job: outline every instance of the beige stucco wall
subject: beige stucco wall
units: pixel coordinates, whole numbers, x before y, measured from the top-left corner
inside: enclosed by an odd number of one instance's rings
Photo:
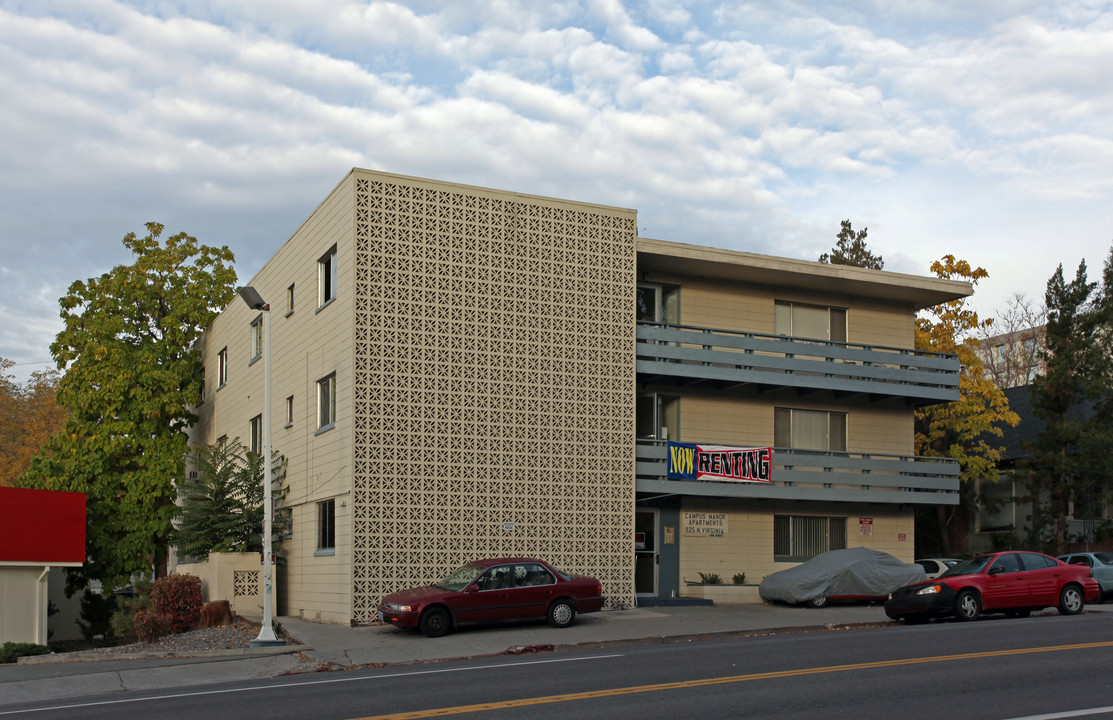
[[[913,510],[897,505],[888,506],[864,504],[756,501],[748,500],[713,500],[689,498],[684,501],[681,512],[704,512],[727,513],[727,529],[724,537],[684,536],[683,523],[677,529],[680,559],[681,594],[699,597],[714,596],[717,602],[759,602],[756,592],[725,589],[709,595],[703,590],[686,585],[684,581],[699,582],[699,573],[717,573],[729,585],[734,574],[745,571],[747,584],[756,586],[768,574],[800,564],[773,561],[773,515],[808,515],[846,518],[847,547],[868,547],[889,553],[905,562],[912,562],[914,551],[914,525]],[[862,518],[872,518],[872,535],[861,535]]]
[[[680,285],[680,324],[727,330],[772,334],[774,330],[774,304],[777,300],[847,308],[847,338],[849,343],[902,348],[912,348],[914,344],[913,331],[914,313],[909,305],[887,302],[845,294],[813,292],[803,288],[754,284],[731,283],[655,272],[653,281]]]
[[[352,484],[353,409],[352,405],[354,274],[354,213],[351,176],[347,177],[247,284],[256,288],[271,307],[272,365],[272,446],[288,460],[287,483],[289,490],[284,506],[293,510],[292,535],[281,543],[289,581],[280,585],[276,596],[280,612],[343,623],[351,618],[351,517],[348,506]],[[192,433],[194,443],[213,444],[220,436],[239,437],[246,446],[250,437],[250,419],[263,411],[263,359],[251,361],[251,322],[259,315],[237,297],[209,328],[202,345],[206,370],[206,400],[198,410],[201,420]],[[337,416],[333,429],[318,434],[316,424],[317,380],[336,372]],[[336,500],[336,548],[330,555],[316,553],[317,502],[330,499]],[[335,244],[337,249],[337,287],[335,300],[318,309],[318,260]],[[228,346],[228,382],[217,389],[217,352]],[[294,419],[286,426],[286,397],[294,397]],[[294,312],[287,312],[287,288],[294,284]]]

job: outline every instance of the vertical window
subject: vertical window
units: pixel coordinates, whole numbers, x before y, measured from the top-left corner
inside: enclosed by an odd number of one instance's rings
[[[291,284],[287,289],[287,309],[286,316],[291,315],[294,311],[294,291],[295,285]]]
[[[823,517],[774,515],[774,559],[779,561],[803,562],[826,551],[846,548],[846,519],[841,517]]]
[[[291,395],[286,398],[286,422],[285,427],[289,427],[292,426],[294,417],[294,397]]]
[[[251,327],[252,349],[251,362],[254,362],[260,358],[263,352],[263,317],[261,313],[253,322]]]
[[[784,408],[775,408],[774,427],[774,445],[783,448],[836,451],[845,452],[847,448],[847,414],[843,412],[814,411]]]
[[[666,286],[650,284],[639,284],[636,291],[637,313],[637,320],[675,324],[679,323],[679,288],[675,286]]]
[[[335,500],[331,499],[317,503],[318,513],[318,533],[317,550],[331,550],[335,548]]]
[[[256,455],[261,455],[263,451],[262,426],[262,419],[261,415],[257,415],[250,420],[250,451]]]
[[[226,384],[227,380],[228,356],[227,346],[218,353],[218,389]]]
[[[638,395],[636,402],[636,434],[638,438],[665,440],[679,440],[679,409],[680,399],[677,397],[653,394]]]
[[[775,301],[775,334],[795,337],[843,342],[847,342],[847,310],[842,308],[809,305],[783,301]]]
[[[204,367],[202,367],[200,373],[200,381],[199,404],[203,404],[206,398],[206,375]]]
[[[319,259],[318,264],[319,298],[319,308],[323,306],[334,299],[336,291],[337,268],[336,261],[336,249],[334,245],[326,254]]]
[[[335,395],[336,385],[336,375],[333,373],[318,381],[317,387],[318,405],[318,430],[328,429],[335,423],[336,405]]]

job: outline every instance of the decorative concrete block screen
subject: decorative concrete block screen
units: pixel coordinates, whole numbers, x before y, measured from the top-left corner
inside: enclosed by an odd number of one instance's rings
[[[632,211],[368,173],[355,174],[356,246],[353,619],[369,622],[383,593],[434,580],[467,560],[482,557],[539,556],[568,571],[597,575],[612,605],[633,603],[636,214]]]

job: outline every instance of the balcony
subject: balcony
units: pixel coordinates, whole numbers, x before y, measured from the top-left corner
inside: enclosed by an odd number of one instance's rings
[[[803,392],[828,391],[841,395],[865,395],[875,399],[902,398],[914,406],[959,400],[959,362],[957,356],[898,348],[795,338],[781,336],[642,322],[637,326],[637,355],[636,368],[640,382],[665,386],[710,387],[718,390],[750,386],[760,389],[791,387]]]
[[[773,448],[771,483],[709,481],[671,479],[667,477],[667,444],[663,441],[638,439],[636,453],[637,492],[657,494],[677,494],[721,497],[933,505],[956,505],[959,501],[959,463],[954,460],[929,457],[800,450]]]

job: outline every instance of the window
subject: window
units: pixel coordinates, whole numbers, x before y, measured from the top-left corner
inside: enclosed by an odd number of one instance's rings
[[[336,263],[336,246],[333,246],[326,254],[319,259],[318,264],[319,307],[323,307],[334,299],[336,291],[337,268]]]
[[[845,452],[847,448],[847,414],[843,412],[815,411],[784,408],[775,408],[774,437],[774,446],[785,448]]]
[[[1015,528],[1015,516],[1014,485],[1011,477],[1003,473],[996,482],[982,479],[978,483],[978,506],[976,516],[977,532],[1009,531]]]
[[[317,503],[318,518],[317,551],[323,551],[335,550],[335,500],[331,499]]]
[[[200,384],[199,399],[198,404],[204,404],[206,397],[206,374],[203,366],[200,371]]]
[[[643,321],[675,324],[679,323],[679,288],[675,286],[666,286],[650,284],[639,284],[637,288],[637,321]]]
[[[287,289],[287,308],[286,317],[290,316],[294,311],[294,291],[295,285],[291,284]]]
[[[285,427],[289,427],[293,425],[294,413],[294,397],[291,395],[286,398],[286,420]]]
[[[250,451],[256,455],[261,455],[263,451],[262,426],[262,419],[261,415],[257,415],[250,420]]]
[[[678,428],[679,422],[679,407],[680,401],[677,397],[652,394],[638,395],[636,402],[636,437],[644,439],[675,440],[679,438]]]
[[[774,515],[774,560],[780,561],[803,562],[826,551],[846,548],[846,518],[837,517],[790,516]]]
[[[253,363],[259,359],[263,352],[263,317],[261,313],[253,322],[251,330],[252,344],[252,358],[249,364]]]
[[[336,406],[335,398],[336,380],[336,375],[333,373],[318,381],[317,385],[318,409],[317,427],[319,431],[331,428],[335,424]]]
[[[227,380],[228,356],[227,346],[218,353],[218,389],[226,384]]]
[[[841,308],[810,305],[784,301],[775,301],[774,334],[794,337],[827,340],[837,342],[847,342],[847,309]]]

